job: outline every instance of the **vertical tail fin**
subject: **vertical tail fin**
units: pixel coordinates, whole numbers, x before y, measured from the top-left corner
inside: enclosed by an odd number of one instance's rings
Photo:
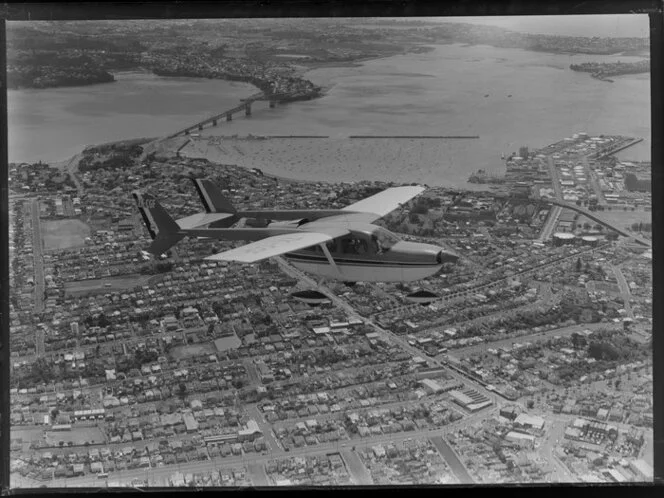
[[[219,188],[210,179],[205,179],[191,178],[207,213],[230,213],[235,214],[236,210],[228,200],[224,196]]]
[[[156,224],[154,220],[149,213],[144,207],[144,200],[139,192],[133,192],[132,195],[136,202],[145,225],[152,239],[156,239],[157,235],[156,228]]]
[[[182,239],[184,235],[180,234],[180,227],[176,222],[159,203],[156,199],[148,196],[144,196],[140,193],[136,191],[132,193],[143,219],[150,234],[154,241],[147,250],[154,255],[161,255]]]

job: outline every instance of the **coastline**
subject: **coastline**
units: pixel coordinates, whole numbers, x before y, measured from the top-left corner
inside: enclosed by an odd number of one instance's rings
[[[284,160],[278,159],[277,162],[281,162],[282,166],[275,165],[275,169],[270,172],[266,166],[266,163],[271,163],[268,158],[273,157],[277,158],[277,154],[272,152],[263,151],[262,164],[255,161],[254,164],[243,165],[243,167],[251,168],[255,167],[261,169],[265,175],[280,178],[285,181],[303,181],[302,174],[310,176],[307,181],[336,181],[340,178],[347,181],[359,181],[380,179],[395,174],[395,181],[408,181],[403,179],[404,170],[409,172],[417,181],[421,181],[422,176],[426,178],[425,183],[434,184],[438,184],[438,179],[446,185],[450,185],[456,188],[475,190],[467,181],[468,176],[471,172],[471,164],[473,169],[480,167],[487,167],[493,169],[493,157],[487,158],[491,161],[485,161],[483,157],[481,162],[473,159],[472,155],[463,159],[464,164],[467,161],[469,165],[462,175],[457,175],[459,166],[453,166],[451,161],[444,159],[449,151],[440,151],[439,157],[443,157],[443,159],[437,160],[428,153],[428,144],[424,146],[424,159],[420,156],[420,160],[413,163],[413,158],[406,154],[405,149],[402,156],[400,151],[396,150],[392,150],[392,154],[399,157],[387,158],[386,164],[377,164],[372,155],[377,156],[383,152],[380,148],[376,147],[370,153],[366,153],[368,148],[359,143],[359,148],[364,147],[363,151],[357,154],[353,153],[347,154],[339,154],[339,159],[336,165],[332,165],[335,174],[330,174],[328,171],[329,166],[323,161],[319,162],[317,157],[319,153],[316,149],[316,144],[309,144],[302,138],[294,145],[304,148],[309,148],[308,152],[286,151]],[[264,120],[256,114],[257,120],[254,125],[249,121],[241,120],[236,124],[236,128],[226,128],[222,133],[221,128],[211,131],[202,133],[201,141],[211,140],[215,140],[219,138],[218,132],[223,136],[229,137],[222,134],[234,129],[238,130],[237,136],[244,136],[254,133],[269,135],[271,131],[267,131],[268,127],[273,127],[271,121],[277,117],[281,119],[288,116],[293,113],[289,111],[282,114],[275,114],[275,116],[266,115]],[[338,62],[319,64],[314,64],[310,66],[306,66],[300,65],[298,69],[307,73],[321,67],[328,68],[337,67],[360,67],[369,62],[384,59],[389,59],[394,56],[377,57],[366,58],[361,61],[347,62],[342,63]],[[232,159],[219,158],[219,153],[216,151],[200,151],[196,153],[191,149],[191,146],[183,147],[183,155],[194,156],[208,158],[213,162],[229,164],[233,163]],[[294,134],[311,135],[317,134],[334,136],[334,138],[339,138],[344,129],[339,129],[339,133],[329,133],[322,124],[321,130],[313,129],[302,127],[293,131]],[[321,119],[326,120],[326,110],[329,105],[334,113],[334,104],[331,99],[321,107]],[[99,142],[87,142],[99,145],[118,143],[140,140],[141,139],[126,139],[109,142],[97,141]],[[358,128],[346,133],[360,133],[364,135],[373,130],[366,129],[366,131],[360,127],[363,125],[358,125]],[[500,148],[502,144],[497,144],[493,149],[498,156],[504,149]],[[314,171],[321,172],[322,180],[320,178],[312,179]],[[385,131],[379,130],[378,133],[388,135],[394,135],[393,130]],[[283,163],[294,156],[296,156],[294,161],[284,167]],[[296,120],[294,119],[283,121],[282,126],[287,126]],[[491,145],[491,138],[485,131],[481,136],[486,137],[485,142],[488,140]],[[535,146],[540,142],[534,141],[532,138],[528,140],[529,145]],[[177,157],[177,150],[167,152],[173,157]],[[296,117],[301,113],[295,109],[300,106],[293,106]],[[416,152],[418,147],[422,148],[418,142],[414,146]],[[335,85],[333,83],[326,88],[326,92]],[[458,150],[455,149],[456,156],[450,156],[455,157],[459,160]],[[287,135],[286,133],[280,133],[281,137],[285,139]],[[338,163],[346,162],[343,169]],[[431,174],[433,169],[437,169],[435,176]],[[150,74],[154,73],[147,71],[138,71]],[[456,129],[449,135],[456,135]],[[63,157],[71,157],[71,150],[70,153]],[[256,128],[256,132],[250,131],[252,128]],[[486,144],[478,144],[482,147],[486,147]],[[182,122],[190,125],[190,122],[184,121]],[[463,176],[463,181],[460,180],[459,176]],[[308,105],[303,105],[303,108],[308,108]],[[262,149],[254,147],[257,151]],[[404,149],[410,147],[404,145]],[[368,179],[368,175],[374,176]],[[134,71],[123,71],[131,73]],[[558,133],[552,136],[559,136]],[[445,47],[451,43],[446,43]],[[155,75],[155,79],[160,77]],[[353,70],[349,73],[354,74]],[[165,133],[162,138],[167,136]],[[350,144],[347,140],[346,145]],[[275,121],[275,124],[280,124]],[[343,147],[337,147],[339,149]]]
[[[307,183],[350,183],[384,181],[407,184],[415,182],[419,184],[472,191],[486,191],[488,187],[478,184],[472,184],[467,181],[469,171],[463,170],[449,174],[449,170],[436,163],[421,162],[419,146],[406,151],[399,139],[386,140],[335,138],[272,138],[268,140],[258,140],[245,137],[208,136],[192,139],[179,150],[180,157],[192,159],[204,159],[215,164],[232,164],[248,170],[259,169],[264,175],[285,180],[303,181]],[[445,141],[435,141],[428,139],[404,139],[411,143],[415,141],[431,148],[430,153],[436,155],[441,147],[446,147]],[[159,157],[169,157],[178,144],[162,142]],[[272,157],[271,161],[265,161],[265,157]]]
[[[11,90],[15,91],[20,90],[41,90],[48,89],[69,88],[88,87],[98,85],[104,85],[118,82],[115,78],[115,73],[113,73],[114,78],[112,80],[104,81],[95,81],[85,82],[67,83],[57,84],[40,86],[36,86],[8,85],[6,90]]]

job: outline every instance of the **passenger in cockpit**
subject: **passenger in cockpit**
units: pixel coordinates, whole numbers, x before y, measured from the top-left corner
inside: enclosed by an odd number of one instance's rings
[[[371,238],[373,249],[375,253],[376,254],[380,255],[382,254],[382,250],[378,242],[378,237],[374,234],[372,234]]]

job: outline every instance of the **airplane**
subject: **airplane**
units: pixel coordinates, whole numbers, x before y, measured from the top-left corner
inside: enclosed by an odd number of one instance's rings
[[[204,260],[250,263],[281,255],[296,268],[319,277],[320,281],[333,280],[352,285],[357,282],[406,282],[424,279],[437,273],[445,263],[456,263],[457,256],[435,245],[405,241],[386,229],[372,223],[422,193],[426,188],[419,186],[393,187],[340,209],[306,210],[260,210],[236,211],[211,181],[195,179],[197,190],[206,209],[206,214],[229,215],[225,218],[199,216],[196,222],[181,223],[173,219],[156,199],[136,191],[132,193],[153,240],[147,251],[156,256],[165,252],[186,236],[225,240],[243,240],[252,242],[240,247],[209,256]],[[263,228],[203,227],[199,222],[209,219],[226,224],[230,218],[251,218],[267,222]],[[207,213],[208,208],[218,210],[213,213]]]

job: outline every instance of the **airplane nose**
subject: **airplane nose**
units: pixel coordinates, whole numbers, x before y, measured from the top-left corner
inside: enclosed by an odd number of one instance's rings
[[[449,263],[455,263],[458,261],[459,257],[451,253],[442,250],[438,252],[436,259],[438,264]]]

